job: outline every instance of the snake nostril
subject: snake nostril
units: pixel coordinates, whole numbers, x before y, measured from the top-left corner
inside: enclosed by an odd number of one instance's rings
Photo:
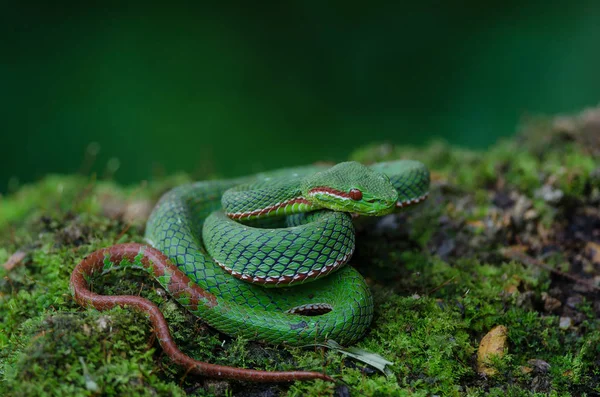
[[[317,303],[315,304],[309,304],[298,306],[288,310],[287,313],[292,314],[308,316],[317,316],[325,314],[330,312],[334,309],[330,304],[322,303]]]

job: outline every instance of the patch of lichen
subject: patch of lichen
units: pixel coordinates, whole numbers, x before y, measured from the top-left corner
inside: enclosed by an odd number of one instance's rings
[[[123,241],[142,241],[143,223],[130,209],[153,203],[164,190],[189,180],[181,176],[127,188],[83,177],[51,176],[0,199],[0,264],[19,250],[26,252],[24,261],[8,269],[0,266],[0,394],[5,395],[290,395],[294,396],[343,394],[346,388],[354,395],[411,396],[446,395],[559,395],[599,393],[600,328],[597,292],[540,267],[515,261],[502,254],[505,248],[514,247],[566,273],[592,281],[600,266],[582,252],[589,241],[600,243],[600,215],[593,210],[600,204],[600,166],[587,115],[570,118],[532,120],[517,138],[497,144],[485,152],[468,151],[439,142],[420,148],[374,145],[355,151],[351,159],[369,162],[403,158],[420,159],[432,169],[431,199],[413,211],[357,224],[357,249],[352,263],[366,276],[375,296],[375,318],[367,336],[356,346],[381,355],[394,363],[389,377],[333,351],[268,346],[222,335],[182,309],[158,285],[143,274],[124,270],[107,275],[94,282],[94,289],[106,294],[140,294],[159,304],[181,349],[195,358],[219,364],[271,370],[323,370],[346,384],[337,386],[320,381],[278,385],[256,385],[207,380],[186,374],[163,356],[144,316],[120,308],[101,313],[76,306],[67,287],[70,272],[80,258],[99,248]],[[509,333],[504,356],[491,359],[496,374],[478,374],[477,351],[481,338],[496,325],[504,325]],[[560,318],[570,319],[566,327]]]

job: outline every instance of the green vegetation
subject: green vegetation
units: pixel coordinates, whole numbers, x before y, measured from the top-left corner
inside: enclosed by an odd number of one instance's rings
[[[107,275],[93,285],[104,294],[140,294],[160,305],[182,350],[200,360],[229,365],[271,370],[302,369],[323,370],[341,380],[346,386],[317,381],[284,385],[255,385],[206,379],[186,374],[162,355],[143,315],[119,308],[104,312],[82,309],[72,301],[68,286],[69,274],[80,258],[99,248],[126,241],[142,241],[144,213],[165,190],[189,180],[183,175],[126,188],[80,176],[51,176],[0,199],[0,265],[0,310],[0,395],[207,395],[333,395],[348,388],[352,395],[409,396],[452,395],[484,396],[579,395],[600,393],[600,372],[596,364],[600,358],[600,302],[597,298],[600,262],[600,164],[598,160],[600,128],[588,111],[572,118],[535,120],[526,125],[517,140],[499,143],[486,152],[471,152],[436,142],[422,149],[377,144],[354,152],[352,159],[367,162],[406,157],[423,161],[431,167],[433,183],[430,199],[414,211],[377,220],[359,220],[354,265],[366,276],[374,292],[376,312],[371,330],[357,346],[377,353],[394,363],[388,377],[332,351],[269,346],[222,335],[183,310],[144,274],[129,270]],[[496,375],[477,374],[477,351],[481,338],[496,325],[504,325],[509,333],[503,356],[491,359]],[[538,260],[554,270],[510,259],[506,247]],[[9,259],[16,251],[25,253],[21,260]]]

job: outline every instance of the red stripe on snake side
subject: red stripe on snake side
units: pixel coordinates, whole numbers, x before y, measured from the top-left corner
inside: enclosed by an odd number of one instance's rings
[[[322,186],[324,187],[316,187],[309,190],[308,194],[324,193],[327,194],[347,199],[351,199],[351,197],[349,193],[328,187]]]

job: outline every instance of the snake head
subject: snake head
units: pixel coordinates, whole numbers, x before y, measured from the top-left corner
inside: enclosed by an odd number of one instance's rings
[[[376,216],[388,214],[394,210],[398,198],[398,194],[387,175],[375,171],[357,162],[342,162],[327,170],[313,174],[302,181],[301,188],[304,197],[314,205],[322,208],[359,214]]]

